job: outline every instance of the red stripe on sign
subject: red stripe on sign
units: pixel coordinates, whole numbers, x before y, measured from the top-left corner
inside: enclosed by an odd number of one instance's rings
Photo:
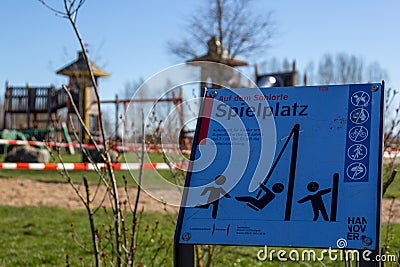
[[[205,100],[202,117],[201,118],[200,128],[199,135],[197,140],[197,144],[201,144],[202,145],[206,144],[206,140],[208,133],[210,122],[211,113],[214,100],[213,99],[213,98],[206,97]]]

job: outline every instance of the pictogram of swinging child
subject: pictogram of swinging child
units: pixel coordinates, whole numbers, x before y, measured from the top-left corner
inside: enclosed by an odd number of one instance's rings
[[[236,199],[237,200],[243,202],[247,202],[246,205],[255,210],[258,211],[264,208],[265,207],[275,198],[276,194],[283,192],[285,186],[281,183],[275,183],[272,187],[272,191],[263,184],[260,184],[260,187],[264,193],[260,198],[261,189],[260,191],[256,197],[246,196],[235,197]]]

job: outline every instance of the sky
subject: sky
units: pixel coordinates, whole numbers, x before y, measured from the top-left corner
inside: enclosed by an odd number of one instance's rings
[[[252,73],[254,64],[266,61],[273,57],[280,59],[296,60],[297,68],[302,72],[311,60],[316,63],[324,54],[345,52],[361,58],[367,63],[378,62],[388,73],[387,86],[400,90],[400,17],[397,13],[400,9],[400,0],[342,0],[330,1],[312,0],[294,1],[290,0],[268,1],[257,0],[253,3],[255,14],[273,12],[278,31],[269,48],[264,54],[257,56],[257,62],[252,62],[244,72]],[[88,0],[78,15],[77,24],[85,42],[89,44],[90,58],[112,75],[107,78],[102,78],[99,83],[101,100],[113,99],[116,93],[122,93],[126,83],[147,78],[181,61],[168,53],[166,43],[183,37],[185,17],[196,12],[203,1],[170,0],[172,1]],[[56,15],[35,0],[1,0],[0,7],[2,14],[0,18],[0,96],[4,99],[4,89],[6,81],[15,86],[22,86],[28,83],[33,86],[47,86],[52,84],[58,87],[67,82],[66,78],[56,74],[57,70],[76,59],[79,44],[68,21]],[[62,2],[62,0],[52,0],[48,2]]]

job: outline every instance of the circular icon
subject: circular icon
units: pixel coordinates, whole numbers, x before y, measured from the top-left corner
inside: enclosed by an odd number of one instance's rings
[[[340,248],[346,248],[347,246],[347,240],[343,238],[339,238],[336,243],[337,247]]]
[[[355,93],[351,96],[351,103],[355,106],[359,107],[363,107],[367,106],[370,100],[370,98],[369,94],[363,91],[359,91]]]
[[[347,154],[350,159],[355,160],[360,160],[364,159],[367,155],[367,147],[362,144],[354,144],[348,148]]]
[[[366,122],[369,118],[369,113],[366,109],[362,108],[358,108],[354,110],[350,113],[350,119],[353,123],[358,124],[362,124]]]
[[[182,236],[182,240],[187,241],[191,239],[191,234],[187,232],[185,232]]]
[[[351,141],[356,142],[360,142],[364,140],[368,137],[368,129],[363,126],[354,126],[356,127],[352,127],[349,132],[349,137]]]
[[[355,162],[355,163],[350,164],[347,168],[346,172],[348,177],[353,180],[357,180],[362,179],[365,175],[367,171],[366,167],[363,163],[359,162]]]

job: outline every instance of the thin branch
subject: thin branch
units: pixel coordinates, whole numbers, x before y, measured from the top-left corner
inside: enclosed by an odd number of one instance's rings
[[[93,142],[94,146],[99,153],[101,152],[100,148],[97,143],[96,143],[94,138],[85,124],[74,101],[73,102],[73,97],[68,89],[64,84],[62,87],[67,94],[70,100],[71,100],[70,102],[76,114],[80,124],[84,129],[86,133]],[[103,155],[102,154],[104,162],[105,160],[105,159]]]
[[[60,154],[58,152],[58,158],[60,161],[63,168],[63,171],[60,172],[60,175],[64,177],[71,186],[77,195],[80,199],[81,201],[85,206],[86,208],[87,204],[84,197],[82,195],[78,187],[76,187],[76,186],[72,180],[67,169],[65,168],[65,164]]]
[[[92,210],[90,196],[90,190],[88,182],[85,176],[83,178],[86,195],[86,204],[87,202],[86,208],[88,213],[91,233],[94,252],[95,261],[95,265],[99,267],[99,251],[98,242],[99,242],[97,237],[95,224],[94,221],[94,214]]]
[[[390,177],[383,183],[382,190],[382,197],[383,197],[387,189],[393,182],[397,174],[397,169],[394,169],[391,173]]]
[[[45,2],[47,1],[42,0],[38,0],[38,1],[51,11],[55,13],[57,15],[62,17],[66,19],[67,17],[68,16],[64,13],[52,7]]]
[[[138,179],[138,183],[135,202],[134,205],[133,215],[132,222],[132,234],[130,251],[132,252],[134,247],[136,235],[137,217],[138,206],[140,198],[141,189],[142,183],[142,179],[144,162],[145,146],[145,130],[144,113],[142,109],[142,127],[141,131],[142,135],[141,146],[141,151],[140,166]],[[134,261],[132,257],[131,260],[131,267],[133,267]]]
[[[91,68],[90,63],[87,52],[86,47],[78,29],[74,20],[72,17],[73,15],[68,8],[66,4],[65,6],[67,13],[68,18],[73,28],[82,50],[82,54],[87,66],[88,71],[91,82],[94,88],[93,89],[97,103],[97,109],[100,115],[101,113],[101,106],[97,83],[93,73],[92,66]],[[103,122],[101,118],[99,120],[100,126],[99,126],[104,146],[106,145],[105,140],[106,140],[103,126]],[[66,0],[63,1],[66,2]]]
[[[85,155],[94,168],[94,169],[101,179],[106,187],[109,188],[109,185],[101,170],[99,168],[97,164],[93,161],[92,157],[88,154],[86,148],[85,150],[80,142],[79,145],[79,146],[81,150]],[[75,126],[73,122],[71,117],[70,116],[70,121],[73,131],[75,138],[79,140],[79,138],[76,131]]]

